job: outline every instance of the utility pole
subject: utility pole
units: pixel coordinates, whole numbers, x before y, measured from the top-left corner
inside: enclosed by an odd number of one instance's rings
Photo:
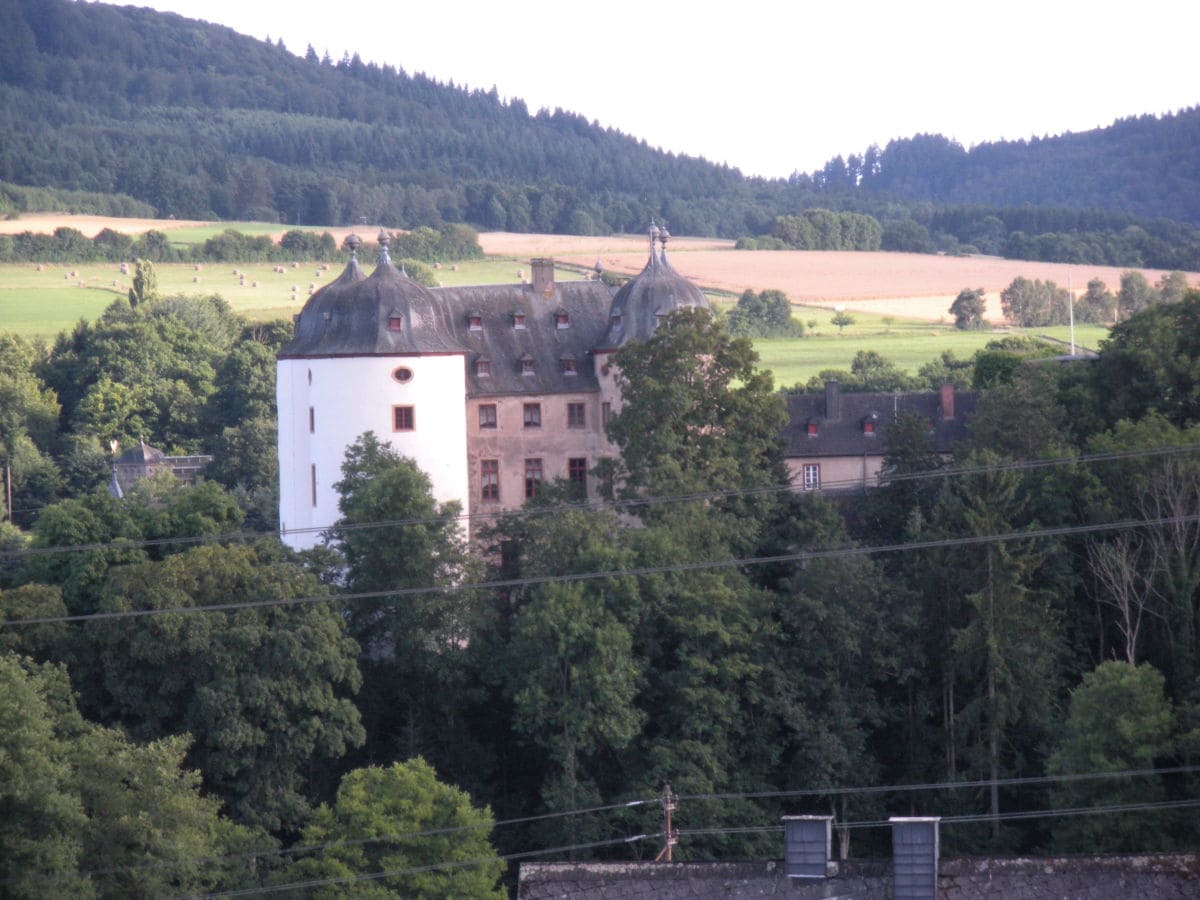
[[[676,809],[677,796],[673,794],[668,783],[664,788],[662,801],[664,816],[664,830],[665,844],[655,858],[656,863],[663,861],[672,862],[672,851],[678,840],[678,832],[672,827],[672,812]]]
[[[1074,357],[1076,353],[1074,318],[1074,298],[1070,273],[1068,275],[1069,313],[1070,356]]]

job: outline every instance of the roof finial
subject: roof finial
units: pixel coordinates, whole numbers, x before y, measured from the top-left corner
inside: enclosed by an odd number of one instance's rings
[[[388,266],[392,264],[388,250],[388,244],[390,239],[388,233],[382,227],[377,239],[380,247],[380,251],[378,261],[378,265],[383,266]]]
[[[349,248],[351,261],[357,261],[357,257],[356,252],[358,247],[361,243],[361,239],[356,234],[352,233],[346,237],[344,244]]]
[[[661,255],[662,261],[666,262],[666,254],[667,244],[670,238],[670,234],[665,225],[659,230],[659,239],[661,246]]]
[[[656,250],[655,245],[661,234],[659,227],[655,223],[652,217],[649,230],[650,254],[651,260],[656,260]]]

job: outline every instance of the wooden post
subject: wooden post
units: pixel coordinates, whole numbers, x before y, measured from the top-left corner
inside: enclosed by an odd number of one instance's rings
[[[673,829],[672,822],[672,813],[675,809],[677,798],[672,793],[668,783],[664,788],[662,803],[664,812],[664,832],[665,844],[655,858],[656,862],[665,861],[672,862],[672,851],[678,840],[678,832]]]

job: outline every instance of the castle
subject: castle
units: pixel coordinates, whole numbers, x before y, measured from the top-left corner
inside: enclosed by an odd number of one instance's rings
[[[575,482],[586,497],[598,494],[589,472],[602,459],[616,454],[604,431],[609,416],[620,408],[620,398],[609,356],[628,341],[645,339],[676,309],[709,306],[703,294],[667,262],[667,230],[651,226],[649,258],[643,270],[614,293],[600,280],[556,282],[553,260],[533,259],[530,284],[427,288],[410,279],[389,257],[387,233],[381,233],[378,264],[368,277],[358,265],[356,236],[346,239],[352,255],[341,276],[312,295],[297,318],[295,337],[277,356],[277,385],[281,535],[297,550],[315,545],[340,516],[336,489],[346,448],[369,430],[428,474],[437,501],[458,500],[469,515],[520,507],[544,482],[560,478]]]

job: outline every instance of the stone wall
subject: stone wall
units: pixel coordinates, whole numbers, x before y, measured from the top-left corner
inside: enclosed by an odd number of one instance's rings
[[[522,863],[517,893],[520,900],[569,897],[593,900],[624,898],[712,900],[787,896],[793,900],[817,900],[821,898],[854,898],[858,900],[891,900],[891,860],[849,860],[834,865],[838,873],[819,881],[786,878],[782,861],[653,863],[649,862]],[[1095,857],[942,858],[939,869],[939,898],[946,900],[974,900],[978,898],[1024,900],[1057,900],[1062,897],[1084,900],[1192,900],[1200,895],[1200,854],[1150,854]]]

